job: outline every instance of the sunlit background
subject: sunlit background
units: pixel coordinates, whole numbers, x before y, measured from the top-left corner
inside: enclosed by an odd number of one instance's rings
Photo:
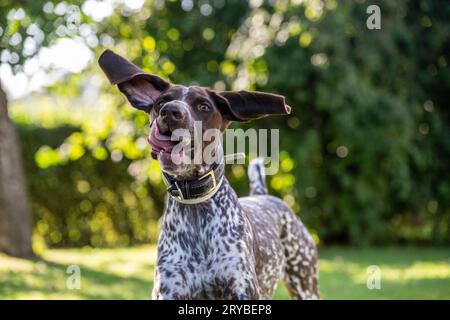
[[[324,256],[325,297],[342,294],[338,288],[347,282],[363,286],[366,263],[377,264],[376,255],[385,264],[394,289],[396,276],[406,287],[391,296],[401,299],[414,284],[435,291],[438,298],[450,298],[449,246],[450,242],[450,179],[448,165],[450,158],[450,115],[448,109],[450,86],[450,5],[445,1],[410,0],[406,1],[264,0],[199,0],[166,1],[160,0],[14,1],[0,0],[0,87],[7,94],[9,115],[19,135],[31,214],[33,252],[42,257],[41,265],[5,257],[0,272],[0,297],[23,297],[13,284],[19,282],[23,288],[46,277],[46,270],[66,261],[86,260],[89,250],[156,244],[166,194],[158,163],[150,158],[146,136],[149,132],[147,115],[131,108],[116,88],[111,87],[97,65],[97,58],[107,47],[128,58],[148,72],[155,73],[176,83],[207,86],[220,90],[259,90],[285,95],[294,112],[288,117],[273,117],[231,127],[280,128],[280,172],[268,178],[271,193],[284,199],[308,227]],[[140,264],[145,250],[135,247],[136,265],[110,266],[109,272],[119,277],[139,274],[138,279],[151,281],[151,273]],[[97,275],[103,267],[104,255],[114,259],[114,250],[98,254],[86,264],[93,267],[91,289],[101,291],[81,298],[106,298],[110,290],[98,289]],[[227,167],[227,176],[239,195],[246,195],[248,190],[245,164]],[[422,246],[424,261],[412,254],[395,260],[395,252],[378,249],[377,254],[366,253],[367,247]],[[381,9],[381,30],[368,30],[366,7],[377,3]],[[135,296],[113,296],[119,298],[147,298],[144,286]],[[57,284],[55,289],[42,289],[53,297],[60,295],[62,289]],[[49,273],[56,279],[64,271],[62,267]],[[46,294],[36,289],[31,297],[46,298]],[[350,273],[338,279],[332,277],[347,268]],[[126,249],[118,249],[122,261],[127,262]],[[347,251],[361,252],[361,262]],[[8,263],[19,268],[14,277]],[[31,279],[18,280],[26,272]],[[337,245],[350,249],[328,249]]]

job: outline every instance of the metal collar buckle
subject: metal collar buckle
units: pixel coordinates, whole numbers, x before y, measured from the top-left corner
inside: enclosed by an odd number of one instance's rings
[[[209,176],[211,176],[213,185],[211,190],[214,190],[216,188],[217,184],[216,178],[215,175],[214,170],[211,170],[205,174],[197,179],[198,181],[199,179],[199,181],[204,179]],[[210,192],[209,190],[208,194]]]
[[[208,195],[212,192],[214,192],[217,187],[217,182],[214,170],[211,170],[205,174],[197,179],[197,181],[201,181],[209,176],[211,176],[212,180],[212,188],[206,193],[202,196],[206,196]],[[176,200],[181,201],[188,200],[186,199],[185,199],[182,191],[177,181],[172,182],[174,183],[175,187],[176,187],[177,195],[175,195],[172,193],[170,193],[172,197],[174,197]]]
[[[177,182],[178,181],[174,181],[174,184],[176,188],[177,192],[178,195],[173,195],[175,194],[170,193],[174,198],[179,200],[180,201],[184,200],[183,192],[182,191]]]

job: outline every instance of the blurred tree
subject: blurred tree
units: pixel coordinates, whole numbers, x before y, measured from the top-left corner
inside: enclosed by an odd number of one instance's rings
[[[20,145],[15,128],[9,119],[7,111],[7,100],[5,95],[0,86],[0,251],[5,252],[11,255],[21,257],[29,257],[32,255],[31,244],[31,220],[25,187],[20,150]]]
[[[0,81],[0,251],[5,252],[10,255],[22,257],[28,257],[32,256],[31,240],[31,218],[29,210],[28,200],[25,188],[20,150],[16,131],[8,117],[6,93],[3,90]],[[0,41],[1,45],[0,50],[0,57],[3,53],[5,40],[7,15],[14,6],[10,1],[1,1],[0,6]]]
[[[24,182],[22,163],[17,133],[8,116],[7,104],[8,100],[0,82],[0,250],[14,256],[25,257],[32,257],[31,234],[31,219],[27,194]],[[0,50],[1,64],[10,65],[13,72],[20,72],[24,63],[39,52],[40,47],[52,42],[56,38],[64,35],[56,30],[64,25],[68,32],[74,35],[78,32],[76,23],[81,17],[80,10],[76,5],[80,1],[73,1],[73,10],[71,14],[61,18],[55,13],[50,13],[44,6],[54,6],[52,1],[18,1],[0,0]],[[77,15],[77,19],[73,19],[73,14]],[[51,14],[53,19],[48,19]]]

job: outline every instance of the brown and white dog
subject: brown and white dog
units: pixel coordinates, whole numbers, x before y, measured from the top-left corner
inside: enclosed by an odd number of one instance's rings
[[[290,113],[290,107],[286,105],[283,96],[258,92],[219,92],[204,87],[175,85],[155,75],[146,73],[130,62],[107,49],[100,58],[99,63],[113,85],[118,85],[133,107],[148,113],[152,119],[150,141],[152,148],[152,156],[160,162],[169,195],[159,238],[153,293],[153,299],[271,299],[280,279],[284,279],[292,297],[298,299],[318,299],[317,268],[317,251],[310,234],[286,204],[278,198],[268,195],[264,177],[264,166],[260,159],[253,160],[249,167],[251,197],[238,198],[225,177],[223,155],[220,145],[212,151],[218,160],[213,163],[174,163],[172,155],[179,141],[171,139],[172,134],[179,128],[192,134],[196,120],[202,123],[202,130],[214,129],[223,132],[232,121],[247,121],[270,115],[284,115]],[[201,143],[201,148],[206,149],[210,143]]]

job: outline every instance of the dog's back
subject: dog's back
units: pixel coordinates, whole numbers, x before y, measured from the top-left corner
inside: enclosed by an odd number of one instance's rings
[[[291,296],[297,299],[319,299],[317,280],[317,251],[314,243],[306,228],[290,209],[287,204],[280,199],[269,194],[266,186],[264,164],[263,159],[257,158],[251,161],[248,171],[250,183],[250,196],[238,199],[252,227],[254,242],[255,267],[262,293],[269,299],[277,286],[277,279],[284,277],[286,285]]]

